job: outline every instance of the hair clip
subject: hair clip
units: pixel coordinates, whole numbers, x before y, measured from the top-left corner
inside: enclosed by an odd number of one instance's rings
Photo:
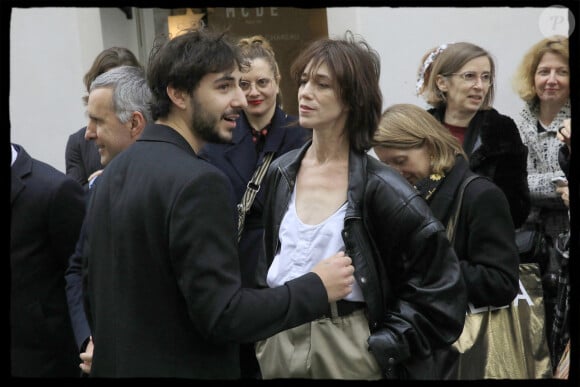
[[[447,43],[441,45],[436,49],[432,52],[429,55],[425,60],[418,75],[418,79],[416,85],[416,89],[418,95],[424,83],[424,76],[426,71],[441,52],[443,52],[448,46],[454,43]]]

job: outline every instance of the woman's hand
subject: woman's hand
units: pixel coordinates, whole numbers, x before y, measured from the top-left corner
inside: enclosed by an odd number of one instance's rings
[[[558,129],[557,138],[561,141],[565,143],[570,151],[571,151],[571,120],[570,118],[563,120],[563,125]]]
[[[556,188],[556,192],[560,195],[565,205],[569,208],[569,188],[566,184],[566,186],[561,186]]]

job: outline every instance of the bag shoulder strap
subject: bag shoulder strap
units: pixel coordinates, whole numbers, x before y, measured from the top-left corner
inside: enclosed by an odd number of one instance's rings
[[[238,212],[238,242],[241,237],[244,225],[245,217],[246,214],[250,209],[260,188],[261,183],[274,156],[274,152],[267,152],[264,157],[263,162],[255,171],[247,186],[246,190],[240,202],[237,206]]]
[[[472,175],[465,179],[460,186],[458,190],[458,195],[456,199],[454,207],[454,211],[452,215],[449,219],[446,227],[447,237],[453,246],[455,235],[455,230],[460,213],[463,199],[464,192],[467,186],[474,180],[478,178],[484,178],[483,176],[477,175]]]

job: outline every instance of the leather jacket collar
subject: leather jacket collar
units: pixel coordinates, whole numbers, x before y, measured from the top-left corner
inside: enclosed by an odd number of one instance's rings
[[[351,217],[360,217],[362,214],[362,208],[361,208],[367,176],[364,172],[366,169],[368,155],[358,153],[351,149],[349,153],[349,164],[347,201],[346,218]],[[283,176],[287,179],[290,189],[293,190],[300,165],[305,153],[312,143],[312,140],[308,140],[298,151],[289,163],[285,166],[281,166],[280,170]]]

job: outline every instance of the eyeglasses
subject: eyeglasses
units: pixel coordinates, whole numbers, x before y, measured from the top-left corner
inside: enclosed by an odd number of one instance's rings
[[[270,86],[272,79],[268,78],[261,78],[253,82],[251,82],[247,80],[240,80],[239,84],[240,88],[244,91],[246,91],[250,90],[252,84],[254,84],[257,89],[262,89],[260,90],[266,89]]]
[[[489,85],[491,82],[491,78],[492,80],[491,74],[486,72],[479,75],[475,72],[469,71],[461,73],[453,73],[448,75],[450,76],[455,75],[460,77],[467,83],[474,85],[476,84],[478,79],[481,81],[482,85]]]

